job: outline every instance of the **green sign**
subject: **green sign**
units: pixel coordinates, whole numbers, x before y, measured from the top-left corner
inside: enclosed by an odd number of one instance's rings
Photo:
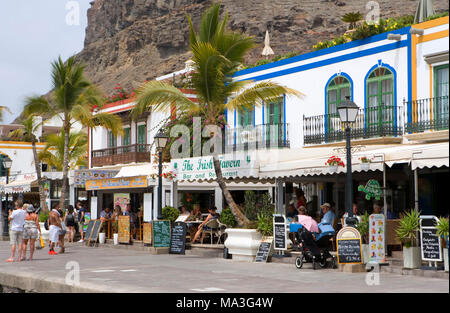
[[[154,221],[152,222],[153,226],[153,247],[157,248],[158,247],[170,247],[170,240],[171,236],[170,221],[166,220],[162,220],[164,221]]]
[[[367,200],[371,200],[373,198],[377,199],[375,200],[380,200],[382,195],[382,190],[380,185],[378,181],[373,179],[372,179],[367,182],[366,186],[360,185],[357,190],[366,193],[366,198]]]

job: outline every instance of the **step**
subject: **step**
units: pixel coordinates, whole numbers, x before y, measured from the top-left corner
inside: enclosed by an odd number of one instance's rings
[[[413,269],[408,269],[404,268],[401,266],[384,266],[380,268],[382,272],[391,273],[401,275],[410,275],[430,278],[449,279],[449,274],[448,272],[440,271],[429,270]]]

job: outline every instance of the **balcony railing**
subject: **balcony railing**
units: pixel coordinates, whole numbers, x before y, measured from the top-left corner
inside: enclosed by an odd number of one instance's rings
[[[394,137],[401,136],[403,132],[403,108],[398,106],[386,106],[366,109],[360,109],[356,120],[351,129],[351,139],[362,139],[382,137]],[[345,140],[345,134],[338,113],[307,117],[303,117],[304,137],[304,144],[317,144],[337,142]]]
[[[133,145],[121,146],[92,151],[92,166],[96,167],[99,166],[109,165],[124,164],[142,162],[150,162],[151,156],[151,145],[143,144],[135,144]]]
[[[257,150],[283,148],[290,148],[290,125],[286,123],[282,123],[280,124],[264,124],[252,126],[233,128],[226,128],[224,142],[228,151],[234,151]]]
[[[449,130],[449,96],[443,96],[439,97],[404,102],[404,107],[409,109],[410,114],[405,125],[405,133],[419,133],[431,130]]]

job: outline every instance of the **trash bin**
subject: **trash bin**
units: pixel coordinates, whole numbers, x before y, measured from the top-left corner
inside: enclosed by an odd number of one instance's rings
[[[113,234],[114,245],[118,245],[119,244],[118,239],[119,238],[117,233]]]
[[[100,244],[104,244],[105,243],[105,239],[106,239],[105,233],[99,233],[99,242]]]

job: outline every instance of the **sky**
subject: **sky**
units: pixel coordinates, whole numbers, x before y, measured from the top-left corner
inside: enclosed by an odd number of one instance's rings
[[[12,114],[5,112],[3,123],[11,123],[22,111],[25,97],[44,94],[51,90],[51,62],[60,56],[65,60],[83,49],[87,19],[86,14],[92,0],[79,0],[75,1],[61,0],[15,0],[13,1],[1,1],[0,8],[0,106],[6,106],[11,110]]]

